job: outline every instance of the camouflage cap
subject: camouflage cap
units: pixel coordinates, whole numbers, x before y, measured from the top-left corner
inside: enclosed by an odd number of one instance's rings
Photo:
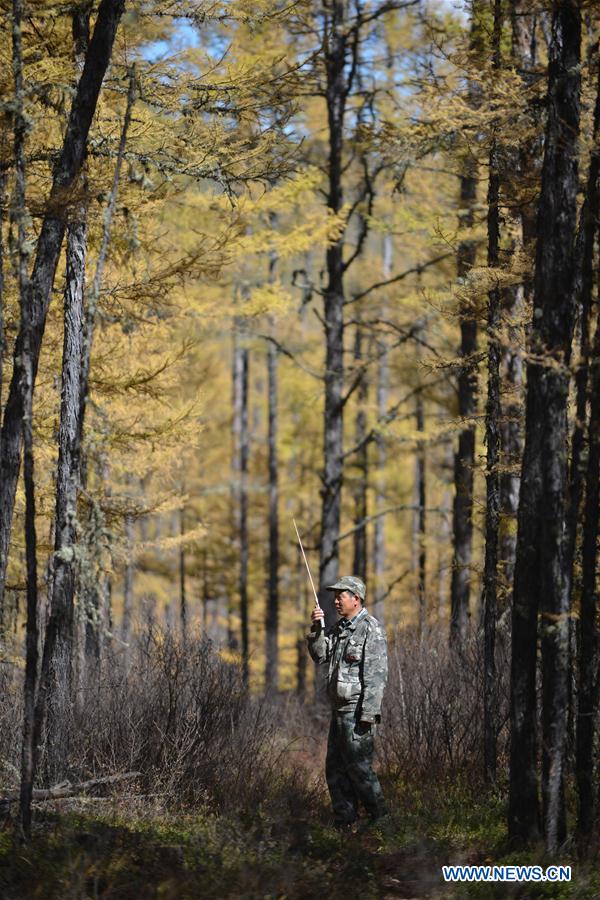
[[[341,576],[336,582],[336,583],[326,588],[328,590],[347,590],[358,596],[364,601],[366,593],[366,587],[363,581],[359,578],[355,576]]]

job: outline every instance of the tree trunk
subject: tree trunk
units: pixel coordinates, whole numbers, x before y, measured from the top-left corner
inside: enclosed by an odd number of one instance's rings
[[[511,608],[516,550],[516,539],[520,481],[519,472],[522,456],[523,363],[520,348],[522,333],[518,323],[523,314],[525,303],[531,300],[532,286],[529,278],[525,283],[505,288],[502,292],[503,316],[508,323],[506,344],[502,349],[501,365],[503,402],[504,406],[500,429],[502,470],[500,481],[499,568],[501,572],[505,609]],[[528,4],[522,0],[511,0],[510,8],[511,24],[511,60],[520,72],[525,87],[529,87],[537,64],[536,29],[536,15],[528,13]],[[527,143],[514,154],[514,159],[506,159],[507,151],[503,153],[504,180],[508,196],[514,188],[514,182],[509,183],[516,169],[522,194],[524,176],[538,184],[541,169],[542,149],[537,138]],[[511,253],[522,246],[528,253],[535,238],[536,202],[524,202],[521,196],[517,208],[508,211],[515,234]],[[530,117],[539,115],[531,107]],[[537,193],[531,189],[528,194]]]
[[[415,473],[415,504],[416,508],[413,518],[413,568],[417,576],[417,607],[419,640],[423,639],[427,626],[426,565],[426,464],[427,458],[425,440],[419,439],[416,446]],[[415,397],[415,423],[417,433],[423,433],[425,429],[425,420],[424,403],[421,389],[417,389]],[[422,336],[422,328],[419,322],[419,326],[415,333],[417,362],[420,358],[420,340]]]
[[[458,396],[459,416],[464,425],[460,432],[454,467],[455,495],[453,509],[453,559],[452,563],[450,641],[452,646],[462,645],[467,633],[469,618],[470,582],[471,578],[473,493],[475,446],[475,425],[468,421],[475,415],[477,402],[477,372],[473,357],[477,349],[477,324],[471,304],[461,299],[459,311],[461,338],[460,355],[465,361],[460,371],[458,381]],[[475,158],[466,157],[460,183],[460,205],[459,225],[462,231],[473,229],[477,187],[477,171]],[[464,279],[474,264],[476,255],[476,247],[473,240],[464,237],[458,246],[457,261],[457,273],[459,280]],[[471,49],[478,49],[480,41],[480,31],[474,4],[471,27]],[[469,85],[469,103],[474,104],[474,86]]]
[[[365,408],[368,396],[368,386],[366,376],[363,372],[360,385],[357,391],[357,400],[358,406],[355,422],[355,441],[360,448],[357,453],[356,467],[357,473],[354,489],[355,524],[353,556],[353,573],[366,582],[367,570],[367,526],[366,521],[368,512],[367,503],[368,473],[368,446],[366,441],[367,425],[366,412]],[[359,322],[356,327],[354,357],[357,366],[361,366],[363,357],[362,348],[363,338],[361,326]]]
[[[74,602],[78,572],[77,549],[77,508],[81,454],[79,408],[83,346],[84,299],[87,240],[86,178],[80,176],[78,188],[81,196],[73,211],[73,218],[67,229],[66,272],[64,299],[64,321],[59,438],[54,529],[54,551],[50,564],[49,616],[46,627],[40,682],[40,693],[45,705],[44,713],[47,717],[47,743],[55,771],[60,760],[68,753],[67,734],[62,738],[59,730],[64,717],[63,712],[70,705],[76,636],[74,625]],[[73,31],[75,46],[75,62],[81,72],[84,65],[89,36],[89,10],[73,12]]]
[[[501,364],[504,405],[500,426],[500,453],[503,470],[499,478],[500,494],[499,557],[504,596],[503,608],[511,608],[516,546],[517,515],[519,499],[520,477],[516,470],[522,460],[522,443],[521,426],[523,383],[523,366],[518,342],[520,338],[519,326],[509,324],[507,345],[502,352]],[[522,285],[502,291],[502,307],[505,318],[513,322],[521,315],[525,298]]]
[[[458,449],[455,455],[454,470],[455,495],[453,509],[453,543],[454,553],[452,565],[451,592],[451,641],[453,645],[462,643],[466,636],[469,622],[470,572],[472,553],[472,523],[475,441],[475,425],[469,424],[460,431]],[[459,417],[464,421],[474,416],[476,409],[476,389],[477,375],[472,363],[466,362],[459,376]],[[477,325],[475,319],[471,318],[469,308],[463,304],[461,311],[461,344],[460,355],[467,360],[471,358],[477,349]],[[463,275],[474,262],[475,249],[464,242],[459,257],[459,274]],[[463,178],[462,202],[474,204],[476,182],[474,178]]]
[[[279,574],[278,462],[277,437],[277,350],[270,341],[267,352],[268,399],[268,461],[269,493],[268,497],[269,511],[269,547],[268,594],[266,628],[266,690],[276,690],[278,683],[278,672]]]
[[[241,486],[240,457],[242,405],[242,384],[243,376],[242,353],[240,346],[240,332],[239,325],[236,319],[234,323],[233,336],[232,369],[232,445],[231,468],[232,472],[231,493],[231,528],[232,568],[234,564],[234,548],[238,546],[239,536],[239,517]],[[234,589],[232,588],[228,595],[227,622],[227,644],[229,649],[233,651],[237,650],[239,645],[236,631],[234,627],[235,605]]]
[[[88,577],[81,580],[80,614],[83,619],[84,641],[82,659],[82,664],[79,668],[80,678],[84,676],[86,663],[95,668],[101,661],[104,624],[106,620],[106,612],[111,589],[109,576],[100,577],[102,566],[102,546],[98,540],[98,533],[104,526],[105,520],[102,501],[95,501],[93,505],[92,520],[89,524],[86,537],[88,562],[96,567],[97,577]],[[103,500],[108,502],[112,492],[110,485],[110,467],[107,453],[103,453],[96,458],[96,468],[97,478]]]
[[[186,579],[186,556],[183,541],[185,534],[185,509],[182,507],[180,511],[179,520],[179,530],[182,541],[179,551],[179,576],[180,598],[180,624],[183,644],[187,641],[188,629],[188,615],[187,602]]]
[[[594,748],[598,699],[598,635],[596,578],[600,493],[600,317],[596,326],[591,369],[591,406],[588,433],[589,443],[583,533],[580,615],[579,680],[576,743],[576,771],[578,794],[578,815],[577,828],[579,836],[585,847],[590,837],[595,821],[595,809]]]
[[[24,448],[26,580],[27,586],[26,657],[24,688],[23,731],[21,766],[20,805],[20,825],[23,836],[29,839],[31,830],[31,800],[35,774],[34,737],[34,711],[38,650],[37,613],[37,569],[33,441],[33,427],[32,302],[31,287],[28,276],[29,260],[26,225],[26,179],[25,146],[27,126],[24,108],[24,85],[21,31],[24,12],[22,0],[13,0],[12,37],[12,61],[15,91],[14,132],[15,179],[14,196],[14,218],[17,227],[18,257],[18,280],[20,307],[20,332],[22,336],[21,355],[15,359],[15,370],[22,413],[21,431]]]
[[[384,622],[385,568],[385,517],[379,514],[373,524],[373,561],[374,591],[373,614],[380,622]],[[382,421],[388,409],[389,381],[389,362],[387,346],[384,340],[379,340],[377,344],[378,358],[376,392],[377,420]],[[379,431],[375,439],[375,474],[374,479],[375,487],[374,510],[376,516],[385,507],[385,472],[387,457],[385,439]],[[383,243],[383,281],[391,277],[393,261],[393,240],[390,232],[385,233]],[[382,310],[382,319],[386,318],[385,303]]]
[[[201,607],[201,626],[203,638],[207,637],[208,633],[208,608],[210,593],[209,595],[208,577],[207,554],[206,547],[204,547],[202,551],[202,584]]]
[[[129,645],[131,638],[132,615],[133,609],[133,589],[134,567],[132,559],[133,537],[133,518],[129,513],[125,517],[124,529],[125,527],[125,549],[127,554],[123,579],[123,612],[121,626],[121,638],[124,644]]]
[[[52,188],[37,245],[31,281],[32,309],[31,363],[33,383],[35,380],[51,292],[65,229],[64,207],[66,198],[80,171],[83,162],[89,130],[96,106],[102,82],[110,60],[116,30],[124,8],[124,0],[102,0],[81,77],[78,84],[60,157],[54,173]],[[15,365],[3,419],[0,452],[0,607],[3,602],[8,553],[21,451],[21,426],[23,410],[19,381],[20,373],[18,362],[23,353],[23,332],[18,333],[15,348]]]
[[[5,212],[7,205],[6,185],[7,179],[5,173],[0,173],[0,422],[2,417],[4,393],[4,362],[6,350],[5,323],[5,306],[6,302],[5,293],[4,262],[5,251],[4,242],[4,230]],[[10,616],[6,608],[6,604],[3,598],[0,598],[0,641],[4,640],[4,635],[8,627]],[[0,458],[1,460],[2,433],[0,427]]]
[[[538,218],[538,233],[534,285],[534,313],[530,335],[534,358],[527,368],[526,431],[519,510],[512,630],[509,834],[513,841],[523,843],[538,837],[539,813],[537,786],[536,695],[535,691],[538,603],[541,598],[542,630],[543,819],[548,852],[555,852],[562,837],[562,787],[568,684],[569,573],[565,569],[565,498],[567,483],[567,405],[569,386],[568,364],[574,321],[573,284],[573,256],[576,225],[577,165],[577,143],[579,131],[580,51],[581,27],[579,5],[568,0],[555,5],[549,63],[548,116]]]
[[[50,614],[46,630],[40,689],[44,694],[45,711],[47,718],[47,745],[55,760],[69,751],[59,736],[60,709],[62,704],[69,704],[72,682],[74,627],[74,600],[77,575],[76,545],[77,541],[77,500],[80,456],[79,421],[80,368],[83,340],[83,304],[87,242],[86,209],[80,205],[78,219],[69,225],[67,240],[66,279],[64,298],[64,331],[58,465],[57,469],[55,519],[55,541],[52,570]]]
[[[247,348],[236,342],[234,353],[234,470],[237,480],[235,487],[235,498],[238,504],[235,512],[236,538],[239,543],[239,557],[238,586],[241,629],[242,672],[244,683],[248,681],[249,669],[248,594],[248,509],[247,482],[249,447],[248,408],[248,384],[249,352]]]
[[[331,593],[324,589],[337,580],[339,572],[339,554],[338,539],[340,530],[341,498],[343,475],[343,400],[344,370],[343,349],[344,327],[344,273],[343,252],[343,235],[326,250],[327,285],[324,296],[325,339],[326,343],[324,423],[324,462],[321,493],[322,500],[319,571],[320,603],[325,612],[327,625],[332,625],[336,618]],[[343,204],[343,161],[344,119],[348,87],[345,74],[346,49],[344,0],[333,0],[327,16],[324,52],[326,75],[326,95],[329,147],[329,156],[327,169],[329,185],[327,205],[333,214],[339,213]]]
[[[298,545],[296,556],[296,565],[298,588],[298,596],[302,613],[302,619],[299,626],[297,642],[297,670],[296,693],[300,700],[304,700],[306,695],[307,679],[307,655],[305,635],[308,627],[309,617],[309,594],[306,570],[300,547]]]
[[[5,294],[4,261],[5,252],[4,243],[4,230],[5,212],[7,203],[6,188],[6,175],[0,172],[0,419],[2,415],[3,397],[4,375],[4,360],[6,347],[5,330]],[[0,606],[0,634],[3,626],[4,617],[2,608]],[[1,455],[1,430],[0,432],[0,457]]]
[[[266,634],[266,660],[265,681],[267,690],[278,690],[279,583],[279,509],[278,456],[278,356],[276,346],[269,341],[267,351],[268,456],[268,485],[269,551],[267,587],[267,608],[265,628]],[[269,283],[273,283],[277,264],[277,254],[271,253],[269,260],[268,277]],[[272,214],[270,220],[271,227],[276,227],[276,215]]]
[[[570,593],[570,607],[581,587],[576,560],[576,553],[585,475],[584,430],[587,416],[590,351],[590,323],[593,301],[594,261],[594,248],[600,205],[600,154],[597,149],[600,132],[600,64],[596,58],[598,75],[593,132],[593,141],[585,195],[581,210],[575,262],[576,294],[580,324],[580,356],[575,373],[575,411],[571,442],[570,488],[566,526],[566,565],[571,578]],[[568,733],[569,751],[579,741],[575,733],[575,702],[573,696],[576,676],[575,653],[577,622],[572,617],[569,624],[569,702]],[[583,542],[587,539],[584,531]]]
[[[239,582],[242,656],[242,671],[244,683],[248,683],[249,671],[249,634],[248,611],[248,565],[249,557],[248,534],[248,490],[247,486],[249,451],[248,408],[248,386],[249,352],[245,347],[242,351],[242,394],[240,458],[240,474],[241,478],[240,489],[239,526],[240,554],[240,563]]]
[[[439,463],[444,486],[440,506],[440,524],[437,539],[439,548],[437,574],[437,591],[438,617],[441,621],[447,616],[450,606],[451,566],[452,556],[451,539],[453,478],[454,464],[454,454],[451,440],[446,440],[442,446],[443,457]]]
[[[485,551],[482,601],[484,633],[484,770],[487,782],[494,785],[496,778],[496,712],[497,706],[495,650],[497,609],[498,544],[500,505],[500,480],[498,470],[500,451],[500,349],[498,339],[501,318],[500,301],[500,288],[496,287],[489,292],[487,322],[488,344],[488,374],[486,416],[486,498]],[[488,234],[488,266],[495,269],[499,264],[500,218],[499,206],[500,198],[499,192],[500,182],[498,138],[494,135],[490,152],[489,169],[487,230]],[[502,24],[501,0],[494,0],[493,63],[496,73],[501,69],[501,52],[500,48]]]

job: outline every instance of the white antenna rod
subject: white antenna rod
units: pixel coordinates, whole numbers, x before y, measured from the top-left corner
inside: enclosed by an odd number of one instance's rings
[[[294,518],[292,519],[297,537],[303,557],[306,567],[315,598],[315,606],[317,609],[321,609],[319,602],[318,597],[312,577],[307,559],[298,530],[296,523]]]

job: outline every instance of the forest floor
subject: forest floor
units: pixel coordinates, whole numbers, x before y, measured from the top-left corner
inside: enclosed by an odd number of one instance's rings
[[[560,885],[444,885],[441,872],[442,864],[550,864],[541,856],[508,854],[505,849],[504,802],[500,797],[487,798],[463,782],[436,779],[421,787],[389,782],[385,786],[392,801],[393,820],[386,832],[368,831],[340,835],[329,826],[326,802],[293,816],[268,813],[260,808],[238,816],[202,811],[165,815],[151,798],[92,798],[64,801],[36,811],[33,839],[29,845],[15,845],[10,826],[0,833],[0,892],[1,900],[110,898],[116,900],[144,900],[148,898],[288,898],[341,898],[486,897],[600,897],[600,868],[561,857],[561,863],[573,865],[573,881]]]

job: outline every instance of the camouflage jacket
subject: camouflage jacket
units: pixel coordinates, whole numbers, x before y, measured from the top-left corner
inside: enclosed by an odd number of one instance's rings
[[[327,691],[333,707],[340,712],[359,710],[359,716],[362,721],[373,722],[379,721],[383,694],[387,678],[387,647],[385,629],[363,608],[349,624],[343,619],[325,633],[322,628],[316,633],[312,630],[307,636],[309,653],[315,662],[327,666]]]

